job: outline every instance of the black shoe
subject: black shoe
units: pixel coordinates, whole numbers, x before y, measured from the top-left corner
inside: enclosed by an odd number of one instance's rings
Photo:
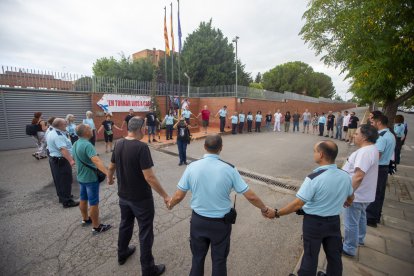
[[[95,235],[100,234],[100,233],[108,231],[112,226],[108,224],[100,224],[99,227],[95,228],[92,229],[92,234]]]
[[[329,135],[325,135],[325,137],[329,137]]]
[[[342,253],[343,256],[351,258],[354,258],[355,256],[348,253],[343,250]]]
[[[136,247],[132,245],[133,246],[128,246],[127,252],[126,252],[125,256],[118,256],[118,264],[121,265],[125,264],[126,260],[132,255],[133,255],[136,250]]]
[[[148,143],[151,143],[150,139],[149,141],[148,139]]]
[[[79,205],[79,202],[71,200],[68,201],[64,203],[63,204],[63,208],[68,208],[75,207]]]
[[[177,165],[179,166],[183,165],[183,162],[181,162]]]
[[[88,220],[82,220],[81,223],[82,227],[89,226],[92,222],[91,218],[89,216]]]
[[[155,139],[151,140],[154,142],[157,142],[157,140]]]
[[[317,276],[326,276],[327,274],[321,271],[318,271],[317,274]]]
[[[182,164],[188,165],[188,163],[186,161]]]
[[[374,222],[367,221],[367,226],[375,228],[377,228],[377,224],[378,223]]]
[[[333,136],[329,137],[332,138],[333,138]]]
[[[156,276],[162,275],[165,271],[165,267],[166,268],[164,264],[158,264],[160,265],[155,265],[154,268],[153,275]]]

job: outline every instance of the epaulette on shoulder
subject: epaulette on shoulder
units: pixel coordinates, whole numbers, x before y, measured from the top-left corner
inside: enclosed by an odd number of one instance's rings
[[[233,168],[236,167],[234,165],[221,159],[218,159],[218,160],[227,164]]]
[[[56,130],[56,133],[59,135],[63,135],[60,131]]]
[[[318,171],[313,173],[307,176],[307,177],[311,179],[311,180],[315,178],[327,170],[320,170]]]

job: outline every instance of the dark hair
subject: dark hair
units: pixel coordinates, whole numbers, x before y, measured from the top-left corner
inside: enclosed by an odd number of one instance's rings
[[[396,115],[395,118],[395,123],[401,124],[399,123],[404,123],[404,116],[399,114],[400,115]]]
[[[261,113],[260,109],[258,112],[257,110],[257,114],[261,114]]]
[[[378,131],[376,128],[371,125],[365,124],[364,124],[360,126],[360,131],[362,136],[363,135],[366,139],[367,141],[372,143],[376,143],[377,140],[379,135],[378,136]]]
[[[382,114],[381,114],[377,115],[377,116],[373,118],[373,120],[381,123],[382,125],[387,126],[388,124],[388,117]]]
[[[34,114],[34,118],[32,120],[32,124],[38,124],[40,121],[41,115],[42,117],[42,112],[35,112]]]
[[[215,134],[213,135],[208,135],[205,140],[205,142],[204,144],[206,149],[210,152],[216,153],[217,152],[222,148],[222,139],[220,135]]]
[[[338,146],[333,142],[329,140],[323,140],[325,141],[321,141],[317,146],[317,148],[318,152],[322,152],[324,155],[326,160],[331,162],[334,163],[338,153]]]
[[[373,111],[370,113],[373,115],[373,119],[377,119],[379,115],[383,115],[383,113],[381,111],[377,110]]]
[[[248,111],[248,114],[251,114],[251,111]]]
[[[48,122],[49,125],[53,125],[52,124],[56,117],[53,116],[49,118],[47,122]]]
[[[287,111],[285,114],[287,115],[288,113],[290,116],[290,111]]]

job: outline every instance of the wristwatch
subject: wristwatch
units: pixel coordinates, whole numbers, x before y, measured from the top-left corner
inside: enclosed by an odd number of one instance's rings
[[[279,212],[278,209],[275,208],[275,218],[280,218]]]

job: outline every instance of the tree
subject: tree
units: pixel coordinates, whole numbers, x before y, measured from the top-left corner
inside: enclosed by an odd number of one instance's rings
[[[140,59],[132,61],[130,57],[126,57],[122,53],[120,60],[116,60],[114,57],[106,58],[106,57],[98,59],[94,64],[92,68],[95,76],[100,77],[104,77],[125,79],[143,81],[151,81],[153,77],[154,67],[152,63],[149,59]]]
[[[258,72],[255,78],[255,81],[253,82],[257,83],[261,83],[262,81],[262,76],[260,72]]]
[[[409,0],[392,1],[388,0],[311,0],[308,10],[304,14],[305,24],[300,33],[305,41],[311,46],[326,64],[340,67],[343,72],[347,72],[346,77],[351,80],[351,90],[359,100],[382,102],[385,113],[392,124],[398,106],[406,100],[414,96],[414,19],[413,2]]]
[[[323,73],[314,72],[313,68],[307,64],[299,61],[295,61],[279,65],[267,72],[263,74],[262,82],[264,89],[279,92],[288,91],[315,97],[323,97],[330,98],[335,94],[335,90],[331,78]]]
[[[264,89],[262,83],[253,82],[249,84],[249,86],[250,88],[261,89],[263,90]]]
[[[181,54],[181,62],[182,60],[181,72],[187,72],[191,77],[191,83],[195,86],[209,86],[231,84],[235,84],[235,60],[234,47],[223,34],[221,30],[212,27],[212,19],[208,22],[201,22],[199,26],[193,33],[189,34],[184,43]],[[240,79],[239,84],[243,84],[248,85],[249,81],[245,81],[248,74],[244,72],[244,66],[239,62],[238,66]]]
[[[167,61],[166,65],[167,67],[167,71],[165,71],[165,57],[161,57],[158,64],[158,73],[157,80],[158,82],[162,82],[171,83],[171,79],[172,75],[171,73],[172,67],[172,63],[171,56],[167,56]],[[174,55],[174,84],[178,84],[179,80],[178,59],[178,55],[176,52]],[[182,67],[181,70],[181,83],[187,79],[184,76],[184,72]],[[165,72],[167,72],[167,79],[165,76]]]

